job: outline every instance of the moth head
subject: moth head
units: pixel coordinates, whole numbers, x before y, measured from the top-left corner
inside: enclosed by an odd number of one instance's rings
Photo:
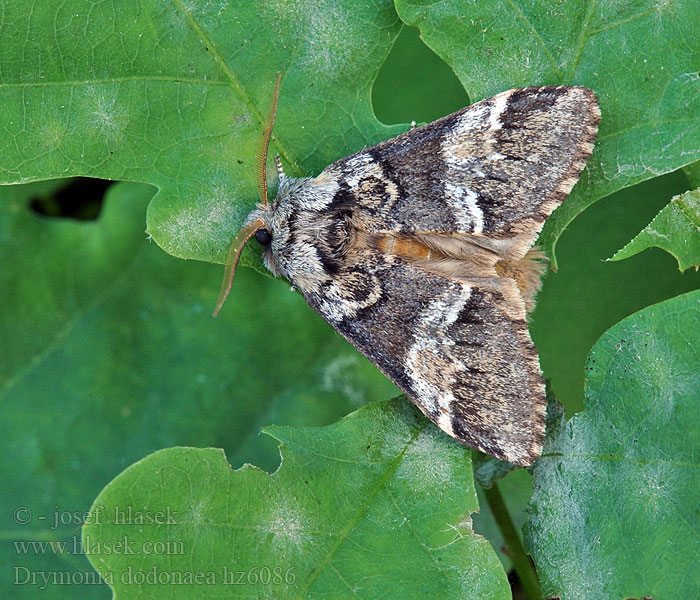
[[[266,170],[267,155],[276,113],[281,77],[281,73],[278,73],[272,103],[257,155],[258,187],[260,202],[257,209],[251,213],[246,222],[235,238],[227,256],[225,272],[217,304],[213,313],[214,318],[218,315],[231,289],[237,265],[244,247],[251,237],[255,236],[257,241],[262,245],[268,247],[272,241],[272,236],[266,217],[272,211],[268,201]],[[280,160],[276,157],[277,168],[281,178],[284,176]]]

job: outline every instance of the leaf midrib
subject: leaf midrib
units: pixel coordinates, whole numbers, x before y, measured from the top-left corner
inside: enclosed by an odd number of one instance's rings
[[[260,112],[250,96],[246,92],[243,86],[234,73],[229,67],[217,47],[208,36],[198,22],[186,8],[181,0],[171,0],[176,9],[180,11],[192,29],[200,38],[206,46],[227,79],[232,90],[238,95],[261,125],[261,132],[266,127],[265,116]],[[276,135],[273,140],[274,144],[280,155],[282,155],[289,164],[298,164]]]
[[[561,72],[557,65],[555,60],[548,47],[539,33],[525,15],[517,4],[512,0],[507,0],[507,2],[515,12],[518,18],[526,25],[542,48],[551,66],[554,70],[558,78],[561,79]]]
[[[405,455],[408,449],[417,439],[423,431],[426,426],[425,422],[412,436],[403,449],[389,465],[384,474],[378,481],[375,486],[360,505],[354,516],[349,520],[346,526],[341,532],[336,543],[329,551],[323,560],[310,575],[304,588],[300,592],[298,598],[301,600],[306,597],[307,593],[338,551],[363,515],[365,515],[373,499],[385,485],[391,475],[393,474]]]

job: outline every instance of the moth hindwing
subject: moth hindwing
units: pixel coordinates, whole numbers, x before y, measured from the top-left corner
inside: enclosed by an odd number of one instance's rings
[[[541,87],[510,90],[330,164],[317,178],[286,178],[281,169],[276,201],[261,204],[250,214],[235,250],[254,234],[264,248],[264,262],[273,274],[286,276],[313,308],[379,368],[442,430],[465,444],[496,457],[520,465],[531,464],[541,453],[546,401],[538,357],[527,328],[526,314],[532,308],[542,269],[541,254],[531,248],[545,220],[572,189],[591,154],[600,116],[594,93],[583,87]]]

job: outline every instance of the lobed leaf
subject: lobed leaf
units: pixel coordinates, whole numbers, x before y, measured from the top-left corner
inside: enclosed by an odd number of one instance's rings
[[[405,129],[383,126],[371,113],[371,85],[401,26],[390,0],[353,6],[339,0],[261,3],[256,0],[232,3],[143,0],[135,7],[113,0],[98,3],[45,0],[28,9],[25,0],[5,1],[0,29],[0,105],[3,109],[0,136],[12,142],[0,146],[0,183],[14,183],[77,175],[152,183],[159,189],[148,210],[148,230],[159,245],[175,256],[223,262],[227,247],[257,199],[255,155],[277,72],[284,73],[271,155],[279,152],[290,174],[302,175],[319,170],[334,159]]]
[[[369,399],[391,396],[393,388],[279,282],[263,281],[242,270],[234,292],[239,298],[216,323],[208,319],[221,270],[195,270],[184,261],[176,268],[142,239],[143,209],[153,190],[139,186],[111,194],[104,219],[92,225],[44,221],[26,211],[27,191],[17,187],[1,189],[0,248],[5,266],[0,276],[3,352],[0,358],[0,439],[8,459],[3,466],[3,507],[29,503],[35,514],[48,514],[54,508],[83,512],[103,482],[149,451],[172,444],[224,446],[232,463],[250,460],[274,469],[276,450],[267,438],[254,439],[261,423],[327,423]],[[160,244],[175,255],[222,261],[227,244],[256,199],[253,160],[276,72],[285,73],[274,147],[294,174],[316,173],[331,160],[400,131],[379,125],[372,113],[368,90],[400,26],[389,2],[351,8],[340,2],[244,3],[141,2],[136,12],[115,1],[80,4],[49,0],[31,5],[15,0],[4,3],[0,31],[0,104],[3,108],[0,180],[9,183],[80,174],[151,182],[160,190],[149,208],[149,229]],[[586,178],[541,237],[551,250],[567,222],[602,194],[698,159],[697,16],[688,0],[625,5],[565,3],[544,11],[539,3],[489,5],[487,14],[478,3],[424,3],[416,20],[426,40],[452,64],[473,99],[515,85],[561,82],[590,84],[599,94],[604,112],[600,143]],[[556,318],[539,318],[542,339],[556,339],[556,353],[535,337],[546,369],[547,356],[564,360],[591,344],[564,328],[589,327],[588,335],[649,300],[644,290],[666,295],[697,280],[646,280],[632,264],[601,264],[616,281],[601,282],[591,270],[612,247],[595,256],[590,249],[601,228],[582,229],[576,243],[592,255],[572,262],[575,272],[561,285],[575,297],[569,304],[555,294]],[[1,546],[5,563],[47,573],[80,573],[86,566],[81,556],[20,556],[10,543]],[[7,538],[70,541],[78,531],[75,524],[52,531],[36,521],[29,527],[6,525]],[[538,41],[528,24],[563,58],[572,79],[562,79],[534,55]],[[33,597],[37,587],[7,582],[1,588],[14,597]],[[575,369],[565,362],[557,370],[576,389]],[[80,586],[80,597],[107,597],[95,586]],[[52,586],[53,594],[74,597],[74,586]],[[565,61],[575,47],[582,50],[578,61]],[[622,221],[638,212],[633,207],[617,216]],[[438,46],[439,37],[449,42],[444,52]],[[406,3],[397,3],[407,21]]]
[[[552,391],[570,414],[583,409],[585,365],[589,352],[600,336],[622,319],[646,307],[700,287],[700,274],[691,269],[683,273],[678,272],[676,261],[669,254],[662,252],[645,252],[624,261],[610,262],[605,260],[648,224],[674,194],[682,193],[688,182],[681,172],[675,172],[618,192],[590,207],[571,224],[556,246],[561,268],[555,273],[550,271],[544,278],[544,285],[529,323],[545,377],[550,380]]]
[[[321,429],[274,427],[266,431],[281,442],[282,464],[272,476],[249,465],[232,472],[221,451],[175,448],[161,451],[128,468],[102,491],[91,510],[97,517],[82,530],[91,561],[122,599],[183,597],[192,598],[230,597],[319,598],[388,598],[510,598],[510,590],[503,570],[490,544],[469,531],[469,513],[478,508],[471,472],[470,451],[447,437],[425,419],[413,405],[406,399],[370,404],[337,423]],[[148,512],[174,515],[171,523],[133,526],[118,521],[121,513],[142,514]],[[135,554],[116,555],[106,549],[123,539],[131,544]],[[179,551],[145,554],[138,550],[147,547],[175,548]],[[179,584],[182,578],[194,580],[199,572],[208,584]],[[156,586],[147,583],[150,572],[160,582]]]

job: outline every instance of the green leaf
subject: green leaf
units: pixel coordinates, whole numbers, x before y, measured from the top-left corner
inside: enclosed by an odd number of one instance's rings
[[[613,256],[608,260],[617,261],[627,258],[653,246],[666,250],[676,258],[681,272],[692,266],[697,268],[700,264],[700,189],[687,192],[674,197],[668,205],[662,209],[649,225]]]
[[[468,514],[478,508],[471,473],[470,451],[441,433],[406,400],[370,404],[336,424],[321,429],[277,427],[266,430],[281,442],[282,465],[272,476],[249,465],[232,472],[221,451],[178,448],[161,451],[130,467],[105,488],[93,505],[94,523],[85,525],[82,537],[93,564],[112,585],[118,598],[171,597],[186,590],[190,598],[210,598],[214,596],[295,598],[314,597],[347,598],[510,598],[508,583],[496,555],[486,541],[470,534]],[[171,523],[135,526],[118,522],[117,514],[161,513],[172,515]],[[134,550],[161,543],[164,551],[133,555],[110,554],[107,547],[126,539]],[[171,578],[200,572],[213,582],[207,585],[174,585]],[[139,584],[139,577],[153,573],[161,579],[159,585]]]
[[[148,212],[148,230],[162,247],[177,256],[222,262],[227,246],[256,199],[254,157],[276,72],[284,73],[273,151],[280,153],[292,175],[316,173],[333,160],[399,132],[405,127],[384,127],[372,113],[371,88],[401,26],[391,1],[349,5],[346,1],[236,4],[141,1],[138,11],[126,11],[112,1],[95,4],[46,0],[34,6],[28,19],[26,1],[14,0],[3,4],[0,105],[4,115],[0,136],[13,142],[0,147],[0,182],[11,183],[73,175],[144,181],[159,188]],[[694,0],[663,2],[644,0],[629,5],[564,2],[553,8],[536,3],[401,2],[396,5],[405,22],[419,24],[424,39],[454,69],[473,100],[516,85],[552,83],[583,84],[597,91],[603,111],[599,142],[589,168],[571,199],[548,221],[541,242],[551,251],[565,226],[590,203],[616,190],[700,159],[700,87],[696,57],[700,49],[700,17]],[[261,264],[249,251],[244,260]]]
[[[512,471],[517,468],[514,464],[497,459],[476,451],[475,450],[473,459],[474,465],[474,472],[475,480],[483,487],[489,487]]]
[[[38,549],[18,551],[13,542],[65,542],[70,550],[79,531],[79,519],[73,515],[85,513],[103,486],[126,467],[148,453],[174,444],[223,447],[236,467],[249,460],[272,470],[280,463],[275,441],[257,434],[265,424],[325,425],[372,400],[384,399],[397,393],[396,388],[312,311],[288,285],[242,268],[226,310],[216,319],[211,319],[222,272],[219,266],[173,259],[147,240],[143,232],[145,208],[154,188],[135,184],[118,184],[109,189],[99,221],[88,222],[43,218],[27,209],[31,199],[45,196],[56,183],[0,187],[0,306],[0,450],[6,458],[0,465],[0,505],[5,507],[1,521],[5,538],[0,545],[0,562],[8,567],[0,575],[0,598],[35,598],[43,582],[40,574],[67,573],[74,577],[93,570],[82,555],[71,553],[56,554]],[[51,579],[45,589],[55,598],[109,598],[104,586],[63,584]],[[12,510],[27,506],[34,517],[27,524],[13,519]],[[66,514],[67,522],[53,528],[55,516]],[[38,578],[23,584],[28,573]]]
[[[0,146],[0,183],[12,183],[75,175],[147,182],[159,188],[148,210],[148,230],[160,246],[176,256],[223,262],[226,248],[257,199],[255,156],[277,72],[284,73],[272,152],[280,153],[291,175],[318,171],[334,159],[406,129],[384,126],[373,116],[370,99],[372,83],[401,26],[390,1],[350,5],[344,2],[246,3],[142,1],[134,11],[111,0],[99,3],[45,0],[28,9],[25,0],[5,1],[0,35],[2,83],[0,97],[4,117],[0,127],[0,136],[13,142]]]
[[[697,401],[700,396],[700,291],[695,291],[650,307],[620,322],[602,337],[590,353],[587,369],[586,410],[561,426],[560,432],[546,441],[542,458],[536,464],[533,476],[534,491],[525,537],[535,561],[545,595],[557,595],[564,599],[652,597],[656,600],[699,597],[700,580],[692,575],[700,571],[700,517],[697,510],[697,492],[700,487],[700,406]]]
[[[403,21],[419,27],[424,41],[453,68],[473,101],[512,87],[549,84],[583,85],[595,90],[601,106],[602,119],[596,148],[588,166],[569,199],[548,219],[539,242],[550,254],[556,267],[554,249],[558,238],[574,217],[595,201],[621,188],[677,169],[700,158],[700,80],[697,57],[700,52],[700,15],[696,0],[665,2],[642,0],[632,3],[561,2],[555,4],[536,2],[488,2],[397,0],[396,7]]]
[[[422,42],[418,28],[404,26],[395,41],[387,58],[381,67],[372,88],[372,101],[374,112],[379,120],[386,123],[430,122],[457,111],[470,104],[467,94],[451,68]]]

